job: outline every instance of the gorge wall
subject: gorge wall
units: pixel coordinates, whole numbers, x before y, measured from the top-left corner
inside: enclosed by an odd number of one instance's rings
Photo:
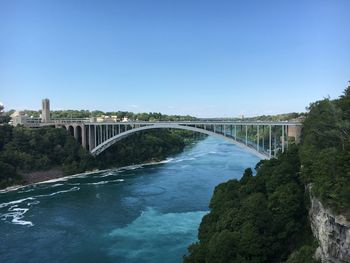
[[[350,263],[350,222],[346,220],[345,216],[340,215],[336,215],[331,211],[323,206],[323,204],[315,197],[311,196],[311,207],[309,211],[309,215],[311,223],[312,232],[317,239],[319,243],[316,253],[316,257],[321,259],[322,262],[333,263]]]

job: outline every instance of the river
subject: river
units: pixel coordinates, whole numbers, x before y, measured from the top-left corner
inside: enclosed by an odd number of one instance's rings
[[[240,178],[245,168],[254,166],[260,159],[229,143],[215,138],[209,137],[197,143],[187,146],[183,152],[157,164],[135,166],[89,174],[85,174],[30,186],[13,191],[0,194],[0,262],[98,262],[153,263],[182,262],[182,256],[186,254],[188,245],[197,240],[197,231],[202,218],[209,210],[208,205],[215,186],[232,178]]]

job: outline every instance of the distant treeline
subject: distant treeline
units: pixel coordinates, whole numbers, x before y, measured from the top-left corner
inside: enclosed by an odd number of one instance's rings
[[[210,203],[210,213],[204,217],[200,226],[198,235],[199,241],[189,247],[189,254],[183,258],[185,263],[203,263],[207,262],[216,263],[272,263],[276,262],[299,263],[312,263],[316,261],[313,257],[317,245],[312,236],[308,220],[309,195],[308,190],[310,185],[313,195],[319,198],[325,206],[350,218],[350,86],[340,98],[335,100],[325,99],[311,104],[303,125],[301,145],[291,145],[288,150],[274,159],[261,161],[255,167],[257,173],[254,177],[251,169],[247,169],[240,180],[231,180],[216,187],[215,191]]]
[[[294,112],[292,113],[281,114],[271,115],[263,115],[255,117],[251,117],[245,119],[247,120],[251,120],[270,121],[284,121],[296,119],[305,117],[306,113],[298,113]]]
[[[66,175],[74,174],[98,168],[106,168],[115,167],[152,161],[162,160],[168,156],[182,151],[185,145],[186,141],[194,139],[194,135],[192,132],[171,130],[153,130],[141,132],[130,136],[124,140],[119,142],[112,146],[101,155],[95,158],[79,145],[73,137],[69,135],[66,130],[48,127],[33,129],[22,127],[15,127],[7,125],[0,125],[0,188],[16,184],[24,183],[22,174],[34,171],[43,171],[53,169],[57,169],[61,171]]]
[[[197,118],[188,115],[184,116],[180,115],[168,115],[160,113],[153,112],[147,113],[136,113],[125,111],[105,112],[97,110],[93,111],[85,110],[58,110],[54,111],[51,111],[51,118],[87,118],[91,117],[112,116],[116,116],[120,119],[123,119],[125,117],[131,120],[150,121],[185,121],[196,120]],[[23,112],[29,116],[33,116],[33,117],[37,118],[41,115],[41,110],[36,111],[34,110],[24,110]],[[7,112],[6,111],[5,116],[11,115],[15,110],[11,110]]]
[[[123,119],[125,117],[131,120],[148,121],[196,121],[204,120],[203,118],[198,118],[188,115],[168,115],[160,113],[153,112],[147,113],[136,113],[125,111],[119,111],[105,112],[97,110],[93,111],[85,110],[57,110],[55,111],[51,111],[51,118],[85,118],[107,116],[116,116],[120,119]],[[275,115],[263,115],[254,117],[250,117],[242,119],[238,118],[210,118],[205,120],[248,120],[255,121],[253,120],[270,121],[283,121],[300,118],[305,116],[305,113],[294,113],[279,114]],[[4,113],[0,118],[0,123],[7,123],[11,120],[9,116],[15,111],[11,110]],[[24,110],[23,112],[29,116],[36,118],[40,117],[41,110],[36,111],[34,110]]]

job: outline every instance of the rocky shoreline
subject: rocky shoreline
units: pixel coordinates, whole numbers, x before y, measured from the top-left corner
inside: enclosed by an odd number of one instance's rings
[[[63,171],[61,169],[57,168],[56,169],[52,169],[44,171],[36,171],[25,173],[20,173],[21,177],[23,178],[24,182],[25,185],[32,184],[48,180],[60,178],[65,176]]]

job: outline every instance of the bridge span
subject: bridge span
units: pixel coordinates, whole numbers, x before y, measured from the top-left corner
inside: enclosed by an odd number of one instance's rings
[[[50,126],[66,129],[84,148],[88,150],[94,155],[98,155],[117,142],[135,133],[152,129],[178,129],[187,130],[221,138],[226,140],[254,154],[263,159],[268,159],[276,156],[279,151],[284,152],[292,140],[298,144],[300,136],[302,124],[298,121],[218,121],[210,120],[188,121],[157,121],[153,122],[143,121],[132,121],[120,122],[116,120],[111,120],[100,122],[95,118],[56,119],[50,118],[50,103],[49,99],[42,99],[42,114],[41,118],[34,118],[22,115],[13,118],[14,125],[22,125],[33,128],[37,127]]]
[[[66,129],[84,148],[88,150],[94,155],[98,155],[117,142],[137,132],[153,129],[180,129],[187,130],[221,138],[226,140],[250,152],[263,159],[268,159],[275,156],[279,151],[284,152],[291,142],[299,142],[301,130],[301,123],[297,121],[275,121],[271,122],[263,121],[206,121],[158,122],[131,121],[125,122],[97,122],[93,119],[52,119],[46,122],[34,122],[28,125],[32,127],[49,126]]]

